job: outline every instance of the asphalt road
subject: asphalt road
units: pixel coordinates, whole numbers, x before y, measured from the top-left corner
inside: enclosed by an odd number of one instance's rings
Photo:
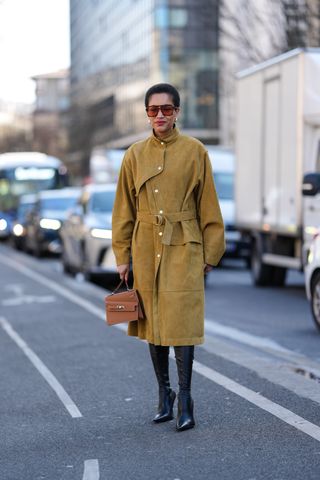
[[[123,329],[106,326],[104,322],[104,288],[64,276],[57,260],[49,259],[36,260],[29,256],[16,252],[2,243],[0,247],[0,407],[1,423],[0,446],[0,480],[123,480],[127,479],[148,480],[249,480],[320,479],[320,363],[319,334],[313,325],[304,291],[302,274],[291,274],[288,287],[281,289],[256,289],[251,286],[249,274],[240,264],[217,269],[209,276],[206,294],[206,343],[197,349],[193,385],[195,405],[196,429],[177,433],[173,422],[158,425],[152,424],[157,402],[157,390],[146,343],[125,336]],[[174,360],[170,364],[173,386],[178,385]]]

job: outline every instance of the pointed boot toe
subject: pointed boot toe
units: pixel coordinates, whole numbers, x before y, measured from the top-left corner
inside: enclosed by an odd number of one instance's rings
[[[195,422],[193,414],[193,401],[190,395],[186,396],[179,396],[178,401],[178,411],[176,425],[176,431],[182,431],[190,429],[195,426]]]

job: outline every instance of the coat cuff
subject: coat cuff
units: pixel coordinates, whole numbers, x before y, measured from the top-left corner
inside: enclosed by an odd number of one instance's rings
[[[216,246],[215,245],[213,249],[208,248],[208,252],[205,252],[204,259],[205,263],[210,265],[217,266],[220,261],[225,251],[225,244],[222,244],[218,251]],[[214,254],[212,252],[213,250]]]

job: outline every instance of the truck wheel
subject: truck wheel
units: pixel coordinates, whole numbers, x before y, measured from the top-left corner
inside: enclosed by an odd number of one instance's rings
[[[271,267],[273,268],[273,272],[272,285],[274,286],[278,286],[280,287],[285,285],[287,269],[286,268],[278,267]]]
[[[251,264],[251,272],[253,281],[255,286],[267,286],[273,284],[273,267],[262,262],[262,251],[261,242],[262,241],[258,240],[254,242],[252,249]]]
[[[313,318],[318,329],[320,330],[320,272],[317,272],[312,280],[311,289],[311,309],[313,317]]]

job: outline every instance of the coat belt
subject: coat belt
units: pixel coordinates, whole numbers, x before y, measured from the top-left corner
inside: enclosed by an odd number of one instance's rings
[[[172,213],[156,214],[151,214],[138,211],[137,214],[136,220],[142,222],[151,224],[159,226],[164,224],[164,228],[162,240],[162,244],[170,245],[173,232],[173,224],[176,223],[197,218],[196,212],[192,210],[187,211],[177,212]]]

